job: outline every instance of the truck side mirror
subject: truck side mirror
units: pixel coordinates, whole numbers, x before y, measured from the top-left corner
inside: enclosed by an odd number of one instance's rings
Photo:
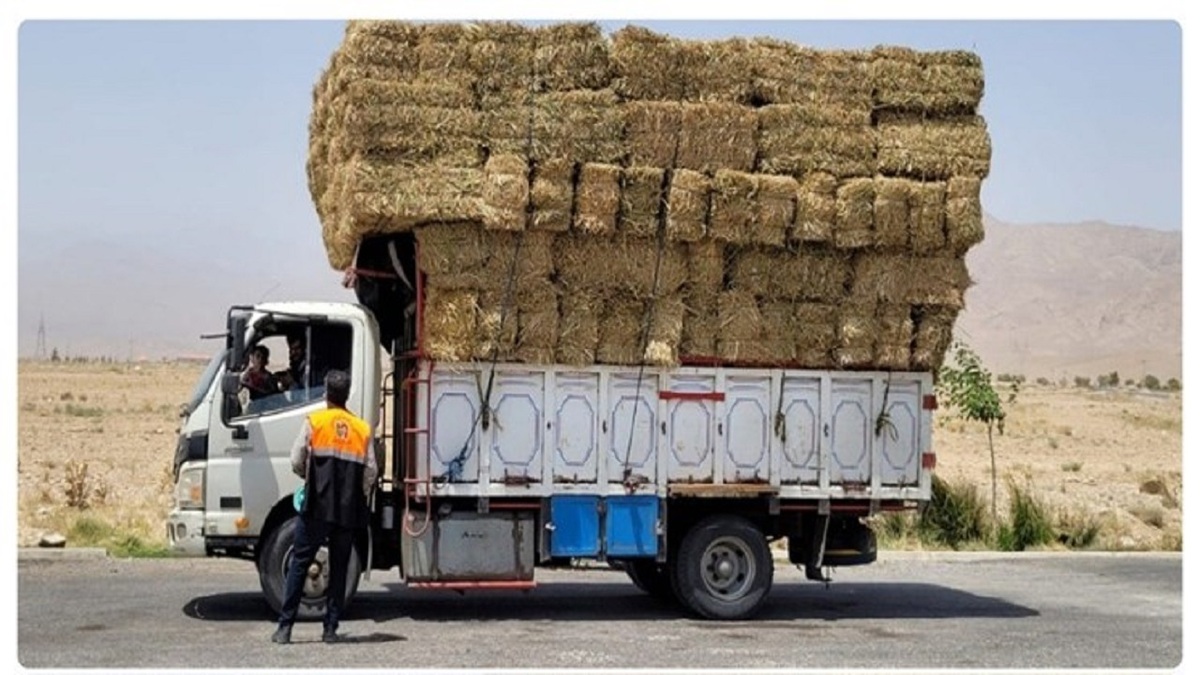
[[[227,339],[228,351],[226,361],[226,371],[230,373],[238,371],[242,368],[245,355],[245,336],[248,323],[248,316],[243,313],[230,313],[227,323]]]
[[[237,396],[241,386],[239,372],[227,372],[223,374],[221,382],[221,389],[223,393],[228,396]]]

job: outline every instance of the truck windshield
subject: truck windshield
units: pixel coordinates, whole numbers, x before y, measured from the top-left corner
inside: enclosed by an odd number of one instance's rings
[[[195,409],[210,387],[217,373],[224,361],[228,349],[222,348],[210,359],[185,405],[186,414],[190,414]]]

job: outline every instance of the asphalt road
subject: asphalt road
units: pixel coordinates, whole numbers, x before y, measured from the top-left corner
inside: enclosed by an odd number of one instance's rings
[[[288,647],[269,643],[274,618],[259,594],[257,577],[250,563],[227,560],[21,560],[18,564],[18,660],[24,667],[77,668],[640,668],[1174,668],[1182,658],[1182,557],[1178,554],[1031,554],[1008,556],[984,554],[886,554],[873,566],[837,569],[830,587],[809,581],[786,563],[777,564],[775,587],[759,617],[746,623],[693,620],[637,591],[623,573],[607,569],[538,570],[538,587],[530,592],[488,591],[461,596],[451,592],[404,589],[395,570],[365,580],[341,627],[350,644],[322,645],[319,624],[298,624]]]

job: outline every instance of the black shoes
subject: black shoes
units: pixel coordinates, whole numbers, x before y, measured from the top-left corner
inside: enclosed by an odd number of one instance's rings
[[[327,644],[338,643],[344,641],[343,636],[337,634],[335,629],[325,629],[322,635],[322,642]]]
[[[291,640],[291,626],[280,625],[271,637],[272,642],[279,644],[289,644]]]

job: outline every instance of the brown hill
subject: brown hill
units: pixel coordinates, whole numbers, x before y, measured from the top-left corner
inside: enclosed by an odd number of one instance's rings
[[[966,310],[960,314],[956,329],[984,359],[993,372],[1052,378],[1091,377],[1117,371],[1123,381],[1152,374],[1163,380],[1182,375],[1182,233],[1100,223],[1012,225],[986,217],[984,242],[971,250],[966,259],[975,284],[966,294]]]

